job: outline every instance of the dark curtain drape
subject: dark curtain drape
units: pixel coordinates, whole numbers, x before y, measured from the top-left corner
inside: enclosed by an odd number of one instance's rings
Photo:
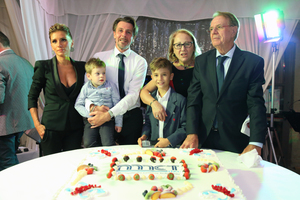
[[[197,40],[199,46],[202,52],[202,53],[207,51],[213,48],[211,44],[209,33],[207,33],[207,29],[210,27],[210,23],[211,19],[207,19],[194,21],[185,22],[177,21],[171,21],[159,19],[144,17],[138,17],[137,24],[139,28],[139,32],[131,48],[133,50],[139,54],[147,60],[148,64],[156,57],[167,57],[168,48],[169,42],[169,37],[172,32],[178,29],[184,28],[192,32]],[[148,68],[148,74],[151,74],[150,70]]]

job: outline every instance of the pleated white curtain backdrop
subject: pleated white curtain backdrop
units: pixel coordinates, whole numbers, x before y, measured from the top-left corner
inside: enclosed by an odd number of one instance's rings
[[[265,61],[265,73],[266,83],[264,87],[265,90],[271,79],[272,65],[272,51],[270,43],[263,43],[258,41],[253,16],[264,11],[267,6],[282,9],[285,15],[285,21],[284,38],[279,45],[279,50],[277,53],[275,66],[277,66],[298,22],[300,15],[297,9],[300,4],[298,1],[284,1],[275,0],[271,2],[266,0],[255,1],[249,0],[242,1],[230,0],[223,1],[213,0],[188,0],[183,2],[178,0],[142,0],[144,1],[134,0],[121,1],[115,0],[87,0],[83,1],[77,0],[20,0],[20,9],[17,1],[11,0],[5,0],[6,8],[16,36],[21,56],[26,57],[33,65],[36,60],[44,59],[48,59],[52,57],[51,48],[48,35],[48,31],[50,26],[57,22],[66,24],[70,29],[74,38],[75,51],[71,53],[71,57],[76,60],[88,60],[95,52],[112,49],[114,45],[112,30],[113,21],[118,17],[126,15],[133,16],[138,21],[140,27],[140,31],[132,47],[136,51],[144,57],[150,62],[152,57],[156,55],[162,56],[166,55],[166,48],[168,44],[168,37],[171,31],[180,27],[189,29],[194,33],[203,52],[207,51],[211,47],[209,37],[205,34],[205,30],[209,25],[210,18],[215,11],[219,10],[233,12],[237,16],[241,23],[240,33],[236,43],[241,49],[247,50],[257,54],[263,57]],[[157,31],[147,29],[154,26],[154,24],[144,26],[138,20],[151,21],[155,24]],[[141,17],[145,15],[148,19]],[[167,23],[172,27],[166,26]]]
[[[23,57],[28,58],[28,54],[25,48],[27,45],[25,41],[24,29],[21,29],[24,27],[20,27],[21,30],[18,29],[18,27],[23,25],[22,23],[22,19],[18,17],[18,20],[14,20],[17,18],[17,15],[21,17],[21,14],[20,7],[15,0],[11,1],[10,0],[7,4],[4,0],[0,0],[0,31],[2,31],[10,40],[10,45],[16,54],[20,55]],[[10,11],[14,11],[15,9],[15,12],[8,12]]]

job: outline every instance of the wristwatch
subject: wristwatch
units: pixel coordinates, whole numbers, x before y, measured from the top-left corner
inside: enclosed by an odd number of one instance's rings
[[[115,117],[114,116],[113,112],[110,110],[108,110],[109,115],[110,113],[111,118]]]

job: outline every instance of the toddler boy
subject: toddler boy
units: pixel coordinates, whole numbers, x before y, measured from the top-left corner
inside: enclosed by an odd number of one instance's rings
[[[95,105],[99,106],[103,105],[111,108],[120,101],[119,93],[116,85],[106,80],[106,66],[104,62],[97,58],[92,58],[85,64],[86,75],[89,81],[84,84],[78,97],[75,104],[75,108],[84,118],[84,123],[85,123],[83,139],[84,147],[94,147],[103,145],[104,146],[110,146],[115,144],[114,137],[114,129],[118,132],[120,132],[122,128],[122,115],[116,116],[114,120],[104,123],[101,127],[91,128],[91,124],[86,119],[92,116],[89,116],[89,111],[85,107],[85,100],[87,99],[91,101]]]

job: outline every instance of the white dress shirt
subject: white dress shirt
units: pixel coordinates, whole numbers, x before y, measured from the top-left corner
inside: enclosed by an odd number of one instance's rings
[[[125,57],[123,58],[125,66],[125,75],[124,79],[125,81],[124,85],[125,97],[118,102],[114,107],[110,109],[114,116],[122,115],[128,111],[138,107],[140,107],[140,99],[139,95],[140,91],[143,86],[145,79],[147,71],[147,63],[145,59],[133,51],[130,48],[124,52]],[[112,50],[101,52],[96,53],[93,57],[98,58],[105,62],[106,66],[106,74],[107,80],[117,85],[118,88],[118,68],[120,60],[118,56],[120,52],[116,47]]]
[[[224,64],[224,80],[225,80],[227,73],[229,69],[229,65],[230,66],[233,55],[236,48],[236,45],[234,44],[233,48],[224,55],[221,55],[217,49],[216,52],[216,67],[218,64],[218,56],[227,56],[228,58],[224,61],[223,66]],[[261,147],[262,149],[263,145],[263,144],[259,142],[250,142],[249,144],[255,145]]]
[[[221,55],[217,49],[216,52],[216,66],[218,66],[218,56],[226,56],[229,58],[225,59],[225,61],[223,62],[224,68],[224,81],[229,68],[233,55],[236,48],[236,45],[234,45],[233,48],[224,55]]]
[[[171,89],[170,86],[168,90],[163,97],[160,96],[158,90],[156,96],[158,100],[158,101],[164,108],[164,110],[166,110],[170,94]],[[164,125],[164,121],[160,121],[159,119],[159,138],[164,138],[163,133]]]

